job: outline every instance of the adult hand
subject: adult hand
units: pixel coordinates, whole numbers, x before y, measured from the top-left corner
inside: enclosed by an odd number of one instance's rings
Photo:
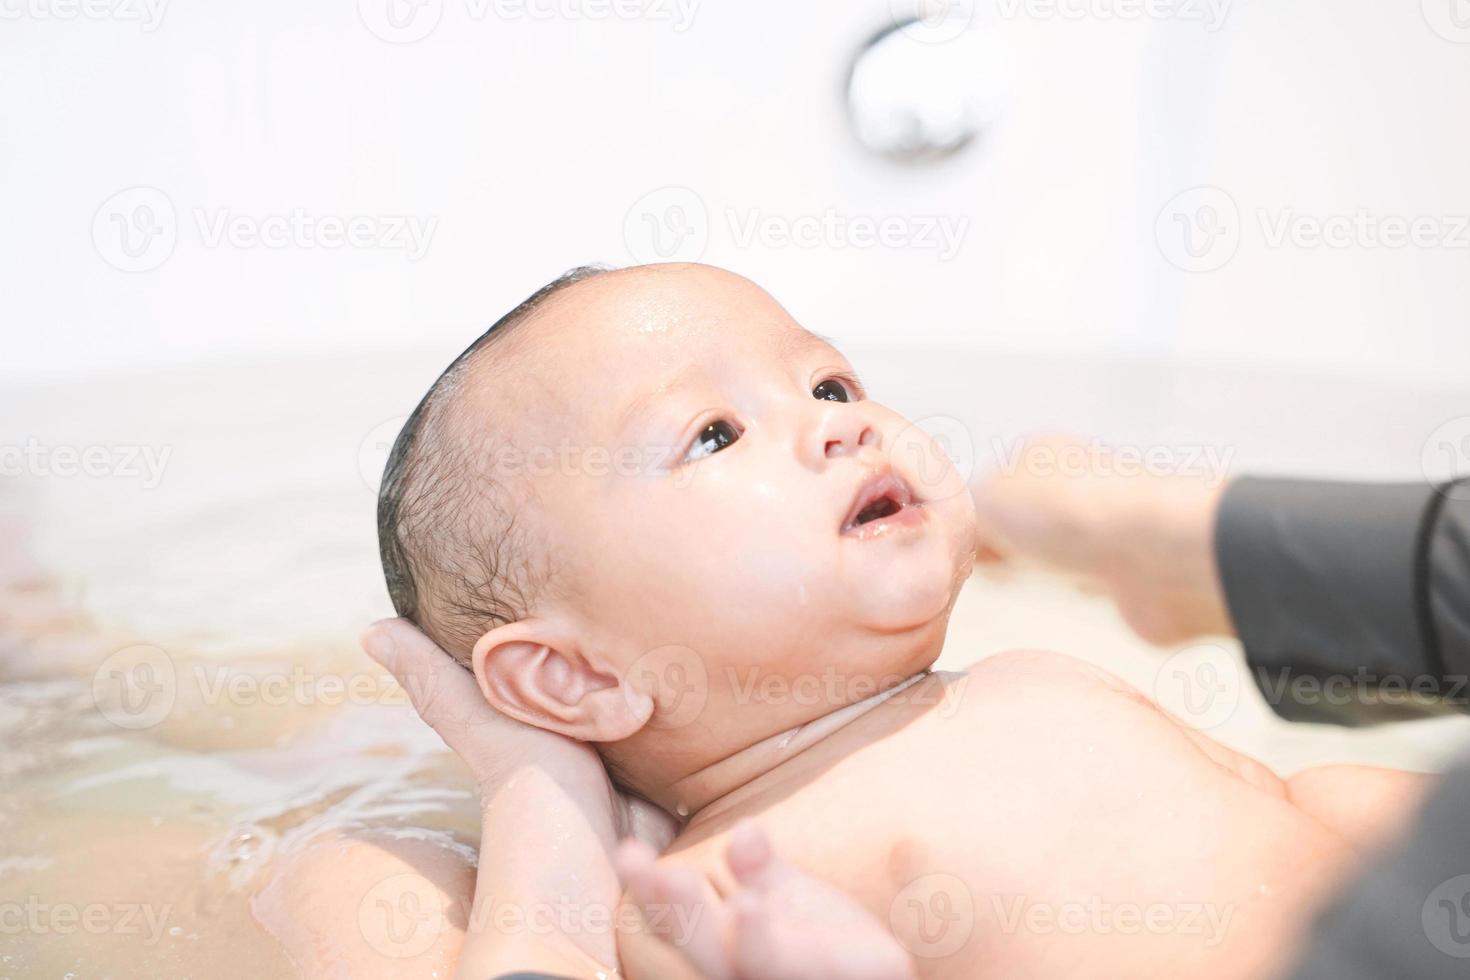
[[[1054,437],[1028,441],[1023,452],[1006,470],[983,475],[971,485],[978,521],[977,556],[981,562],[1029,563],[1074,576],[1112,597],[1129,626],[1146,640],[1163,646],[1201,635],[1233,633],[1216,566],[1213,539],[1216,513],[1224,487],[1223,474],[1150,474],[1137,467],[1124,468],[1095,445]]]
[[[515,906],[522,912],[571,906],[581,910],[606,910],[603,921],[614,921],[621,891],[611,859],[619,839],[632,836],[660,852],[674,836],[676,821],[655,806],[616,791],[593,747],[506,717],[487,704],[472,674],[410,623],[397,618],[376,623],[363,635],[363,648],[399,681],[419,714],[471,770],[481,795],[482,839],[476,889],[477,912],[481,899]],[[458,968],[461,976],[534,969],[590,972],[616,964],[616,936],[612,929],[579,932],[575,935],[493,934],[494,914],[473,915]]]
[[[408,694],[415,709],[471,771],[484,801],[492,800],[499,789],[518,771],[530,766],[558,776],[572,794],[598,802],[605,800],[616,837],[637,836],[661,851],[673,837],[677,824],[673,817],[649,803],[616,790],[593,746],[511,719],[493,709],[483,697],[473,675],[412,624],[404,619],[386,619],[372,625],[362,636],[365,652],[391,673]]]

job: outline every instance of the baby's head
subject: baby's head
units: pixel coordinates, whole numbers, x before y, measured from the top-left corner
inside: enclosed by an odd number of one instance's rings
[[[532,724],[593,743],[632,789],[675,780],[747,745],[873,694],[930,665],[940,652],[948,616],[973,559],[974,511],[960,476],[924,431],[866,396],[846,359],[747,279],[706,265],[653,265],[617,271],[578,270],[544,288],[496,324],[445,372],[407,423],[390,457],[378,508],[384,570],[395,607],[474,671],[484,695],[498,710]]]

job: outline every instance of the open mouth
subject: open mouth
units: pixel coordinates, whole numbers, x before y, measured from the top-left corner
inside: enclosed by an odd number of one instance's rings
[[[895,517],[920,506],[903,480],[891,473],[883,473],[867,480],[859,489],[841,525],[840,532],[846,534],[861,528],[880,525]]]

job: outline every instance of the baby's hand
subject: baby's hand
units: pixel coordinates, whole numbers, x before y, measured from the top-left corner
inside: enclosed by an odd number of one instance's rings
[[[740,889],[721,902],[698,873],[689,868],[656,866],[654,850],[636,839],[623,842],[616,860],[624,884],[655,932],[708,980],[806,980],[815,976],[836,980],[911,980],[915,975],[907,954],[889,932],[850,896],[776,857],[765,834],[753,823],[745,822],[735,828],[725,857]],[[688,934],[675,934],[677,922]]]
[[[1006,471],[986,474],[971,486],[978,516],[977,557],[982,561],[1025,561],[1082,578],[1084,584],[1110,594],[1131,628],[1148,641],[1163,645],[1210,633],[1232,632],[1217,573],[1213,545],[1214,519],[1223,487],[1223,475],[1148,473],[1139,465],[1126,466],[1095,445],[1057,437],[1028,441],[1022,454]]]

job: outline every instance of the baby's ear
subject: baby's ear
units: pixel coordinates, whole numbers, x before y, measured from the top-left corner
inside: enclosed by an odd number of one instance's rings
[[[482,636],[473,649],[472,662],[475,677],[486,700],[498,711],[517,720],[582,741],[611,742],[626,739],[641,729],[653,712],[654,704],[649,695],[627,688],[617,676],[590,663],[573,634],[544,621],[529,619],[500,626]]]

